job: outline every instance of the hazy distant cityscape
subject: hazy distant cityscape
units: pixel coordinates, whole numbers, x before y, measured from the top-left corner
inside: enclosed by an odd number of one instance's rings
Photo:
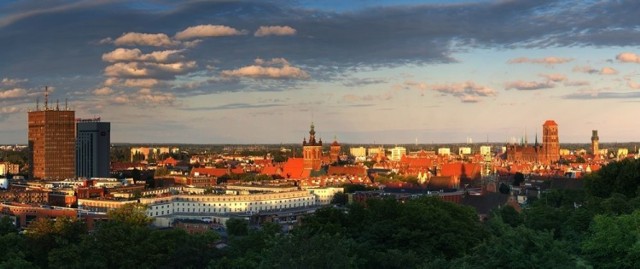
[[[635,120],[640,87],[638,38],[640,1],[397,0],[247,1],[243,0],[165,1],[22,1],[0,1],[0,268],[418,268],[640,268],[640,127]]]

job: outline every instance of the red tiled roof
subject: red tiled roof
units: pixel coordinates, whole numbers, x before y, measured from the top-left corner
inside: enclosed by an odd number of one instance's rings
[[[260,174],[268,175],[270,176],[278,174],[278,167],[274,166],[266,166],[261,170]]]
[[[366,170],[364,167],[360,166],[330,166],[327,171],[327,175],[340,175],[359,176],[366,176]]]
[[[557,123],[553,120],[548,120],[542,125],[545,126],[557,126]]]
[[[167,165],[176,166],[178,162],[178,161],[170,156],[171,157],[166,158],[166,159],[159,162],[157,163],[160,165]]]
[[[475,179],[480,177],[481,165],[476,163],[446,163],[442,164],[441,171],[441,175],[444,176],[463,177],[470,179]]]
[[[304,177],[302,176],[304,169],[304,162],[303,158],[289,158],[285,164],[284,163],[283,170],[281,176],[284,178],[289,178],[298,179]]]

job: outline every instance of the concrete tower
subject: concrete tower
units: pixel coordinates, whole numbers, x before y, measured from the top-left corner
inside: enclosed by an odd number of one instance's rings
[[[75,178],[75,112],[67,107],[61,110],[57,104],[55,108],[48,107],[48,90],[45,86],[45,95],[44,110],[37,105],[36,110],[28,112],[28,143],[30,152],[29,161],[29,176],[33,178],[49,180]]]

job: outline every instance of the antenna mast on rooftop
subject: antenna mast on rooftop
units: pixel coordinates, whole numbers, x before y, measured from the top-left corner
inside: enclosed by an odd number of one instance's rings
[[[48,110],[48,86],[45,86],[45,95],[44,106],[44,110]]]

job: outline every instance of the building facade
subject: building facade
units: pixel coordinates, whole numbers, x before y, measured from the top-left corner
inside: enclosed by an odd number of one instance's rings
[[[598,154],[599,156],[599,140],[598,131],[596,130],[592,130],[591,145],[591,151],[594,156],[594,159]]]
[[[76,176],[80,177],[91,178],[95,177],[106,178],[110,176],[110,122],[100,122],[100,118],[94,119],[81,119],[77,120],[76,160]]]
[[[315,171],[320,169],[322,162],[322,140],[316,141],[314,127],[313,122],[310,127],[309,136],[309,140],[303,139],[303,160],[304,170],[308,170]]]
[[[511,162],[524,162],[548,164],[557,162],[560,158],[560,151],[558,130],[558,126],[556,122],[552,120],[547,120],[543,125],[543,140],[542,145],[538,144],[538,140],[536,135],[536,140],[533,146],[527,144],[525,139],[521,145],[514,145],[516,144],[507,145],[506,150],[507,160]]]
[[[29,173],[30,177],[45,180],[75,178],[75,112],[67,108],[60,110],[57,105],[55,109],[49,108],[46,103],[43,111],[38,108],[34,111],[28,112],[28,140],[30,153],[29,164]]]

